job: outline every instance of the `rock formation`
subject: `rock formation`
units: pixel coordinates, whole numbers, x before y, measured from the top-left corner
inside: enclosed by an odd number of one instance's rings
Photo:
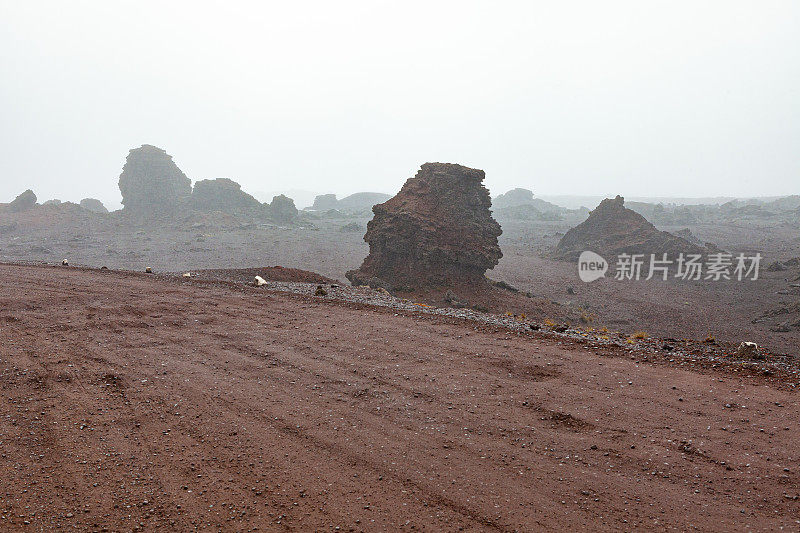
[[[227,178],[218,178],[211,180],[202,180],[195,183],[191,196],[190,205],[193,209],[205,212],[219,211],[227,214],[243,216],[257,216],[265,214],[265,208],[259,201],[249,194],[241,190],[241,185]]]
[[[310,209],[317,211],[327,211],[332,209],[336,209],[338,205],[338,201],[335,194],[324,194],[316,196],[316,197]]]
[[[530,205],[534,203],[534,196],[532,191],[521,188],[516,188],[499,195],[493,199],[492,204],[493,208],[500,209],[524,205]]]
[[[610,261],[619,254],[645,254],[649,259],[649,254],[658,254],[667,253],[674,260],[679,253],[689,254],[704,253],[705,249],[684,239],[658,229],[641,215],[624,206],[624,198],[617,195],[615,199],[604,199],[584,222],[569,230],[559,242],[555,252],[555,258],[573,261],[577,259],[581,252],[587,250],[594,251]]]
[[[290,223],[295,221],[298,217],[298,211],[295,206],[294,201],[283,194],[275,196],[269,206],[269,210],[270,216],[274,221],[282,223]]]
[[[8,205],[8,209],[12,212],[22,212],[27,211],[35,207],[38,198],[32,190],[28,189],[19,195]]]
[[[413,178],[409,179],[398,194],[384,203],[373,206],[374,217],[368,224],[364,240],[370,245],[370,253],[359,269],[347,272],[346,276],[355,285],[365,284],[376,287],[409,288],[447,286],[454,284],[486,284],[485,272],[496,265],[502,256],[497,238],[503,232],[490,213],[491,201],[487,190],[482,184],[485,175],[483,171],[454,164],[425,163]]]
[[[143,214],[170,214],[184,207],[192,194],[191,181],[177,166],[165,151],[152,145],[145,145],[130,151],[119,179],[119,187],[123,198],[122,202],[126,211]]]
[[[109,212],[107,208],[103,204],[101,201],[93,198],[86,198],[80,201],[79,205],[83,208],[94,213],[105,214]]]

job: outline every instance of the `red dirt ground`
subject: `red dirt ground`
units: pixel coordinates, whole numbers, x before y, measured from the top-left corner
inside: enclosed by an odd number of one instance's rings
[[[55,267],[0,265],[0,452],[0,530],[268,530],[633,530],[797,530],[800,526],[800,416],[797,394],[778,384],[725,372],[695,371],[639,361],[636,355],[450,320],[242,287],[168,279],[140,274]]]

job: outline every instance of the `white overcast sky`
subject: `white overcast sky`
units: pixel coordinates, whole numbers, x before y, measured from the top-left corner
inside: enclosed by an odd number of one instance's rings
[[[0,0],[0,201],[7,201],[26,188],[33,188],[41,200],[97,197],[113,205],[120,201],[117,180],[129,149],[149,142],[165,149],[192,180],[230,176],[250,192],[295,189],[344,194],[365,190],[394,193],[426,161],[456,162],[485,170],[493,195],[520,185],[541,194],[657,196],[756,196],[800,193],[800,2],[796,1],[498,1],[237,2]]]

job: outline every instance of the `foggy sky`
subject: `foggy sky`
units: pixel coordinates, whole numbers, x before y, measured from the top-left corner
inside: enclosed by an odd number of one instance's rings
[[[129,150],[147,142],[165,149],[192,180],[230,176],[250,192],[295,189],[346,194],[362,190],[393,193],[426,161],[454,162],[484,169],[493,195],[521,185],[539,194],[658,196],[762,196],[800,193],[800,1],[467,2],[164,2],[137,1],[55,2],[0,0],[0,202],[7,202],[24,189],[32,187],[42,201],[52,198],[76,201],[89,195],[118,206],[117,180]]]

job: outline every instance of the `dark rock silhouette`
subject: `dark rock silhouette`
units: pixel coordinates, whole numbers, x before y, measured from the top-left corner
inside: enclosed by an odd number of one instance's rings
[[[22,212],[27,211],[36,206],[37,198],[35,194],[32,190],[28,189],[19,195],[8,205],[8,209],[12,212]]]
[[[240,184],[227,178],[219,178],[215,179],[202,180],[195,183],[190,200],[190,206],[198,211],[209,212],[218,211],[233,215],[248,216],[255,216],[264,215],[266,210],[260,202],[249,194],[241,190]]]
[[[555,258],[576,261],[582,251],[590,250],[602,255],[608,260],[620,254],[658,254],[666,253],[672,256],[681,253],[704,253],[704,248],[667,232],[659,230],[641,215],[630,209],[624,207],[624,198],[616,195],[615,199],[604,199],[584,222],[569,230],[559,242],[555,252]]]
[[[185,207],[191,195],[191,181],[178,167],[166,151],[151,145],[145,145],[130,151],[119,179],[119,187],[123,198],[122,203],[127,211],[146,214],[171,214]]]
[[[364,239],[370,246],[370,253],[359,269],[347,272],[346,276],[354,285],[389,286],[400,290],[409,288],[446,286],[454,284],[486,284],[485,272],[496,265],[502,256],[497,238],[503,232],[490,213],[491,201],[487,190],[482,184],[485,172],[455,164],[425,163],[413,178],[409,179],[398,194],[384,203],[373,206],[374,217],[368,224]]]
[[[79,205],[83,208],[94,213],[105,214],[109,212],[108,210],[101,201],[93,198],[86,198],[80,201]]]

